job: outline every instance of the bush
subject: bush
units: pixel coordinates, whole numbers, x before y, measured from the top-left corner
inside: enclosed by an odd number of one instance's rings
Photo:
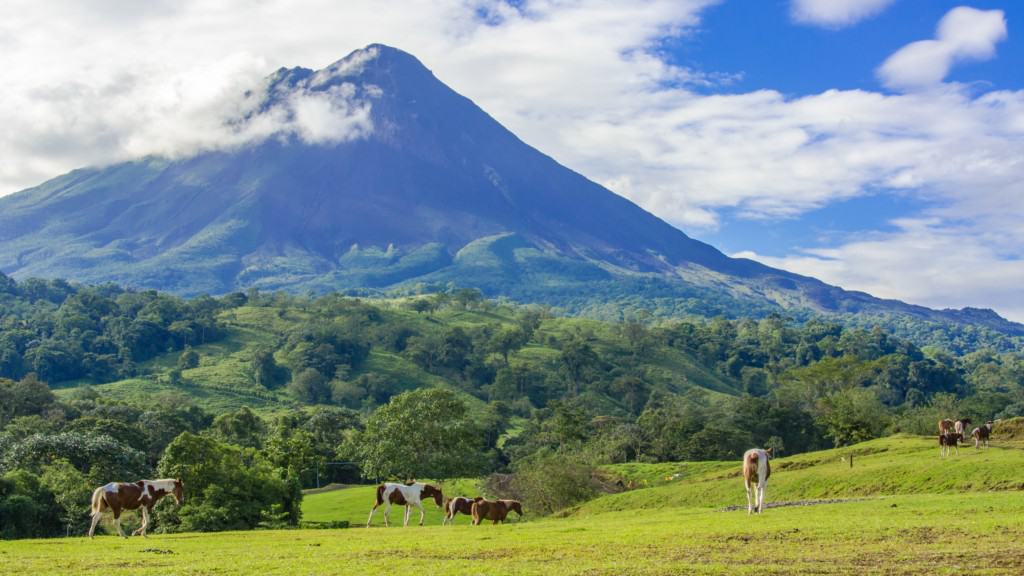
[[[590,465],[571,455],[546,450],[542,450],[516,463],[511,484],[513,489],[507,496],[521,499],[532,514],[546,515],[590,499],[597,494],[592,480],[595,469]]]
[[[59,507],[54,500],[53,495],[40,481],[38,477],[26,471],[15,471],[0,477],[0,539],[24,538],[53,536],[63,533]]]

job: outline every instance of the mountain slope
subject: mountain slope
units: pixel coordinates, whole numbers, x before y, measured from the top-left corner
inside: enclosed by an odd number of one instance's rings
[[[250,100],[257,104],[234,122],[242,130],[272,118],[294,128],[244,145],[199,153],[184,159],[147,158],[103,168],[78,170],[0,200],[0,270],[15,276],[63,277],[90,282],[110,281],[186,294],[221,293],[251,286],[300,290],[381,289],[429,283],[477,286],[489,294],[570,306],[579,299],[614,300],[626,295],[649,294],[693,303],[688,310],[704,314],[762,314],[781,309],[908,314],[933,320],[981,324],[1007,333],[1024,334],[1024,327],[988,314],[940,312],[851,292],[749,260],[729,258],[525,144],[469,100],[444,85],[412,55],[375,44],[318,71],[300,68],[278,70]],[[344,123],[302,122],[310,105],[328,106]]]

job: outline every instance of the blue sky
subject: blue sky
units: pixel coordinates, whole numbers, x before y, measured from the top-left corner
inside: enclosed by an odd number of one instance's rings
[[[1024,30],[1024,5],[998,1],[956,2],[941,0],[899,0],[877,15],[843,28],[807,25],[792,21],[789,1],[782,0],[725,2],[707,9],[700,32],[688,37],[668,40],[664,48],[668,59],[679,65],[730,75],[734,81],[702,89],[707,93],[741,93],[764,89],[777,90],[791,96],[813,95],[831,89],[893,92],[881,83],[874,72],[881,62],[909,42],[931,37],[940,18],[955,7],[965,5],[984,10],[1002,9],[1011,32],[1019,22]],[[933,204],[905,191],[881,188],[852,199],[835,202],[796,217],[776,219],[746,219],[731,209],[721,210],[719,228],[693,230],[691,235],[732,253],[749,250],[780,258],[802,246],[834,246],[861,231],[892,231],[891,220],[914,216]],[[977,91],[1024,89],[1024,40],[1011,33],[999,44],[997,57],[955,66],[946,78],[949,82],[977,85]]]
[[[239,146],[295,127],[267,125],[259,132],[241,135],[224,127],[243,109],[246,90],[258,90],[267,74],[282,66],[323,67],[370,43],[385,43],[413,53],[444,82],[476,102],[525,141],[694,236],[735,255],[749,257],[851,289],[935,307],[985,306],[1024,322],[1024,94],[1024,4],[1007,0],[444,0],[414,3],[403,0],[219,0],[153,0],[145,3],[116,0],[8,0],[0,4],[0,68],[6,72],[0,114],[0,194],[15,192],[80,166],[106,164],[154,153],[178,158],[204,150]]]

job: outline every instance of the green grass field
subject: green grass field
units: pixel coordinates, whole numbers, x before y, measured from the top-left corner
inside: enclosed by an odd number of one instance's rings
[[[1024,566],[1024,451],[1017,448],[963,449],[959,456],[941,460],[930,439],[899,437],[868,442],[849,449],[826,451],[775,460],[768,492],[770,502],[816,498],[858,498],[838,503],[771,508],[759,516],[748,516],[745,511],[723,511],[726,506],[746,504],[736,462],[613,466],[606,469],[635,481],[647,480],[653,486],[598,498],[558,518],[527,518],[500,526],[470,527],[465,517],[454,527],[440,527],[440,511],[428,507],[427,526],[383,529],[379,514],[371,529],[257,531],[213,534],[154,535],[148,539],[80,538],[0,542],[0,574],[399,574],[764,574],[1023,574]],[[362,486],[310,495],[304,501],[304,518],[309,521],[350,520],[355,527],[363,524],[373,500],[372,487]],[[445,484],[448,493],[474,491],[470,480]],[[838,458],[855,454],[853,469]],[[400,523],[401,511],[395,507],[392,518]]]
[[[303,502],[303,521],[314,522],[348,521],[351,526],[365,526],[369,512],[375,500],[375,486],[351,486],[343,489],[305,495]],[[446,496],[474,496],[479,495],[478,480],[463,479],[440,483]],[[425,507],[425,525],[441,524],[444,510],[437,508],[431,500]],[[391,509],[390,518],[392,526],[401,525],[404,508],[395,506]],[[373,526],[383,526],[383,506],[374,515]],[[410,517],[410,524],[418,523],[419,511],[414,509]],[[469,518],[465,516],[458,516],[456,524],[470,524]]]

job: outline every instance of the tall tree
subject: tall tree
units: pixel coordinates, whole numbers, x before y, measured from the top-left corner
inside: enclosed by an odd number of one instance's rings
[[[454,392],[443,389],[420,389],[395,396],[369,418],[357,446],[357,454],[364,476],[371,478],[395,478],[403,480],[413,478],[431,478],[438,479],[479,474],[489,467],[482,450],[480,429],[471,419],[465,404]]]

